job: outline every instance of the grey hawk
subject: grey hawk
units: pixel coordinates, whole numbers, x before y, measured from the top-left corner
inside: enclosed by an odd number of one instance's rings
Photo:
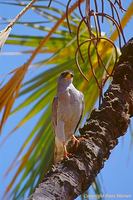
[[[61,73],[58,79],[57,88],[57,96],[55,96],[52,105],[52,123],[55,135],[55,150],[54,161],[55,163],[61,160],[62,158],[67,156],[67,152],[66,147],[67,142],[72,138],[76,141],[77,140],[75,136],[74,135],[78,127],[82,117],[84,108],[84,97],[83,93],[76,89],[73,84],[73,73],[68,70]]]

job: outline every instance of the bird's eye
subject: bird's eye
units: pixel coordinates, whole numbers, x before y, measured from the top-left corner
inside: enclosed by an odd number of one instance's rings
[[[66,77],[67,73],[65,72],[64,71],[61,75],[63,76],[61,77]]]
[[[68,76],[72,78],[73,77],[73,73],[68,71],[63,72],[61,73],[61,77],[64,78],[68,77]]]

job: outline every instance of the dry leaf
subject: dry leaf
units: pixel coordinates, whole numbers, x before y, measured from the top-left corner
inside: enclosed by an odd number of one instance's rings
[[[12,29],[11,27],[7,28],[6,28],[0,32],[0,48],[2,48],[6,41]]]

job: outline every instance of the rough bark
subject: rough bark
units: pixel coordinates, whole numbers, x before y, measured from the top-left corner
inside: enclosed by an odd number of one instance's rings
[[[103,167],[105,162],[109,157],[111,150],[117,145],[119,137],[125,134],[129,124],[130,119],[133,115],[133,38],[122,48],[122,54],[115,68],[112,82],[109,87],[107,91],[105,92],[103,101],[99,109],[93,110],[89,118],[84,126],[80,131],[82,138],[78,147],[74,154],[67,160],[62,161],[51,170],[47,175],[43,181],[35,191],[30,200],[69,200],[75,199],[79,195],[89,188],[96,176]]]

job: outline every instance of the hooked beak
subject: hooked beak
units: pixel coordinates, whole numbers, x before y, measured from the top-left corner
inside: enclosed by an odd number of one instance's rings
[[[73,74],[72,73],[68,73],[65,77],[67,80],[68,78],[68,80],[73,78]]]

